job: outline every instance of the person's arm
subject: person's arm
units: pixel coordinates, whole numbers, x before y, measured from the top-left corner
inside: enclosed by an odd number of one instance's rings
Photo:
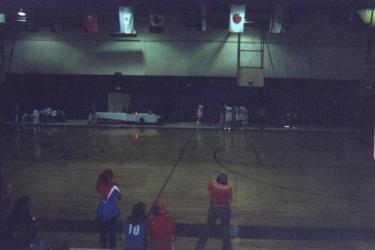
[[[230,187],[229,192],[230,192],[229,195],[229,203],[232,203],[233,199],[233,192],[232,187]]]
[[[120,200],[121,200],[122,196],[121,192],[117,191],[116,194],[117,192],[117,199]]]
[[[208,199],[210,200],[211,199],[213,184],[211,180],[208,185]]]

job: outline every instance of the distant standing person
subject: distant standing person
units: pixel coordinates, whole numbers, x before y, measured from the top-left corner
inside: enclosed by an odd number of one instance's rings
[[[241,127],[242,129],[246,129],[247,123],[248,125],[248,109],[246,107],[242,106],[240,108],[240,115]]]
[[[199,124],[203,121],[202,120],[204,110],[204,106],[203,104],[199,104],[196,111],[196,123]]]
[[[262,106],[258,108],[258,118],[259,128],[261,131],[264,130],[264,127],[266,123],[267,117],[267,111],[265,107]]]
[[[232,116],[233,118],[232,113],[232,107],[225,105],[224,106],[224,130],[229,130],[227,131],[231,130]]]
[[[218,127],[219,129],[223,129],[224,127],[224,120],[225,112],[225,108],[223,104],[219,104],[219,110],[218,108],[219,114],[219,120]]]
[[[127,218],[123,227],[123,230],[125,238],[125,250],[147,250],[147,218],[145,214],[145,204],[139,201],[133,208],[132,214]]]
[[[224,173],[220,173],[216,179],[210,181],[208,185],[209,199],[209,205],[207,226],[205,231],[198,240],[194,250],[203,250],[210,233],[213,229],[216,221],[219,217],[221,221],[223,229],[223,250],[231,250],[232,248],[230,240],[230,228],[231,210],[230,205],[232,201],[232,189],[228,182],[228,176]]]
[[[97,122],[96,115],[96,104],[97,103],[93,102],[90,108],[88,120],[88,124],[95,124]]]
[[[234,119],[234,127],[239,127],[240,123],[240,107],[236,106],[233,110],[234,110],[234,115],[232,115]]]
[[[40,132],[40,114],[39,110],[35,109],[34,109],[31,116],[32,120],[33,128],[34,128],[34,132]]]
[[[96,218],[99,223],[100,233],[100,244],[102,248],[110,247],[108,248],[116,248],[116,223],[117,219],[120,215],[120,212],[117,206],[116,201],[121,199],[121,194],[119,189],[114,180],[113,174],[112,170],[108,169],[100,174],[98,178],[96,187],[100,200],[97,206]]]
[[[17,103],[15,106],[15,121],[16,129],[18,132],[21,128],[20,129],[21,118],[21,114],[20,105]]]
[[[162,202],[158,201],[153,207],[152,210],[153,218],[150,219],[148,223],[147,232],[148,236],[149,250],[173,250],[174,248],[173,246],[175,238],[175,223],[174,219],[166,215],[166,209]]]

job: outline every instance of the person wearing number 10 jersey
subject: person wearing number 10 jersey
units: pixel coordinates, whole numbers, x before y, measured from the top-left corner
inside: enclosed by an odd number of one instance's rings
[[[132,214],[127,218],[123,226],[123,229],[125,237],[125,250],[146,250],[147,248],[146,232],[147,228],[147,218],[145,214],[145,203],[140,202],[135,204],[133,208]]]

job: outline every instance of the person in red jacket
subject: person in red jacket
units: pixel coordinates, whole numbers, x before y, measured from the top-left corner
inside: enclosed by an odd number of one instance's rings
[[[218,218],[221,220],[223,229],[223,250],[231,250],[232,248],[230,240],[230,228],[231,210],[230,205],[232,201],[233,192],[231,187],[228,183],[228,176],[224,173],[222,173],[217,176],[216,180],[211,180],[208,185],[209,201],[209,205],[207,226],[204,232],[198,240],[194,250],[203,250],[205,246],[208,237],[211,231],[213,230],[215,223]]]
[[[152,213],[154,217],[149,220],[147,229],[149,250],[173,250],[173,243],[175,239],[175,223],[174,219],[166,215],[166,209],[162,202],[158,201],[152,208]]]

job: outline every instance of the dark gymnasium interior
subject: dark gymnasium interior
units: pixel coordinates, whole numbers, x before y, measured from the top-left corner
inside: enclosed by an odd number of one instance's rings
[[[141,191],[148,210],[160,197],[167,204],[177,223],[175,249],[193,249],[199,230],[206,222],[206,203],[199,203],[205,196],[207,181],[221,171],[226,172],[239,190],[258,178],[257,186],[270,183],[277,189],[292,190],[310,186],[304,195],[324,194],[324,169],[334,169],[329,178],[360,179],[366,172],[368,180],[362,182],[358,195],[341,186],[342,182],[336,179],[330,183],[338,190],[334,197],[350,196],[349,200],[318,201],[327,205],[331,202],[346,203],[337,214],[348,219],[358,197],[364,195],[366,202],[361,203],[359,224],[343,219],[321,221],[312,215],[291,216],[292,221],[283,216],[295,208],[308,209],[301,200],[293,196],[293,209],[277,208],[278,200],[272,205],[271,219],[267,220],[267,206],[237,201],[233,205],[232,230],[234,225],[243,230],[243,235],[232,233],[232,249],[374,249],[374,219],[375,199],[368,185],[374,176],[375,60],[375,1],[365,0],[1,0],[0,5],[0,111],[1,141],[0,180],[2,233],[6,231],[6,221],[17,199],[24,194],[30,197],[40,223],[39,233],[44,240],[44,249],[85,248],[99,248],[96,225],[91,218],[96,200],[94,187],[98,172],[111,166],[120,184],[120,176],[130,179],[138,160],[144,174],[136,184],[148,181],[147,173],[161,180],[154,186],[143,186],[131,193],[123,187],[124,205],[117,227],[118,249],[123,249],[120,224],[129,214]],[[50,202],[39,190],[50,187],[46,194],[52,200],[53,175],[57,186],[79,178],[87,185],[86,205],[78,206],[76,214],[65,213],[66,208],[58,207],[43,210],[39,207]],[[156,114],[161,117],[157,124],[143,124],[113,121],[87,122],[91,112],[140,113]],[[315,175],[302,167],[304,183],[287,185],[279,184],[277,175],[284,165],[289,167],[284,177],[280,176],[280,183],[299,181],[290,179],[296,169],[293,164],[300,158],[309,166],[319,165],[318,178],[310,182],[305,177]],[[246,121],[233,125],[231,135],[222,128],[223,110],[227,105],[233,108],[246,107]],[[186,191],[178,185],[195,179],[203,194],[186,194],[197,207],[182,208],[181,198]],[[34,110],[42,110],[49,108],[65,115],[56,120],[43,119],[38,133],[32,119]],[[212,161],[221,166],[221,170],[185,170],[184,159],[203,167]],[[79,171],[52,175],[49,165],[64,164]],[[166,165],[165,175],[147,171],[147,164]],[[207,245],[206,249],[221,249],[220,232]],[[280,141],[296,151],[278,155]],[[271,200],[279,196],[272,191],[261,191],[257,190]],[[338,173],[339,166],[350,166],[352,172]],[[204,112],[197,118],[199,104],[204,104]],[[247,197],[251,192],[242,190],[236,196]],[[160,190],[159,195],[147,195],[148,190]],[[96,165],[84,175],[89,164]],[[182,178],[174,183],[180,169]],[[148,156],[154,149],[162,153]],[[84,193],[76,192],[77,197],[85,197]],[[121,162],[130,168],[119,168]],[[220,141],[226,145],[224,149],[219,147]],[[50,183],[40,182],[45,177]],[[57,195],[64,202],[66,197]],[[10,249],[0,244],[1,249]],[[332,211],[325,207],[321,211]]]

